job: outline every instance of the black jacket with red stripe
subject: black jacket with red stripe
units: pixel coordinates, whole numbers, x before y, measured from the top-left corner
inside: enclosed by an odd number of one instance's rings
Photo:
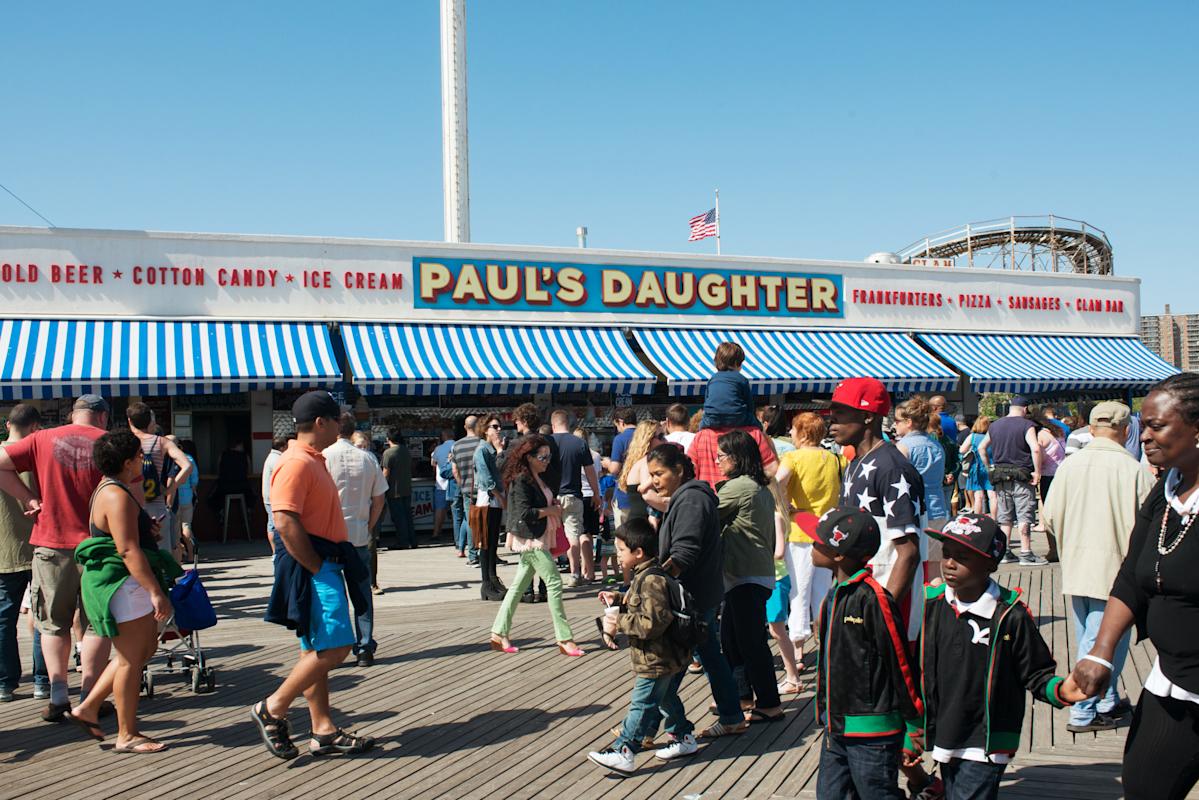
[[[819,644],[816,700],[817,719],[829,734],[851,737],[879,737],[903,733],[909,723],[915,727],[923,714],[923,707],[908,654],[906,635],[898,607],[889,593],[872,577],[868,568],[864,568],[844,582],[836,583],[822,604],[818,628]]]

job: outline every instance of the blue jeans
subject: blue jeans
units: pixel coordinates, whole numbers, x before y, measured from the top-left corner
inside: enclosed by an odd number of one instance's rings
[[[48,692],[50,687],[50,681],[47,668],[41,646],[41,632],[35,625],[33,628],[33,683],[35,687],[44,687]]]
[[[364,613],[355,617],[354,624],[357,639],[352,649],[355,654],[367,653],[371,654],[375,652],[377,645],[373,637],[373,597],[371,591],[372,580],[371,569],[371,558],[369,546],[354,547],[356,552],[362,561],[366,575],[359,587],[361,591],[367,599],[367,607]]]
[[[1119,700],[1117,683],[1129,650],[1130,632],[1126,632],[1117,645],[1112,660],[1113,668],[1110,682],[1106,691],[1101,697],[1088,699],[1069,707],[1070,723],[1077,725],[1085,725],[1091,722],[1097,713],[1109,713]],[[1083,596],[1070,596],[1070,607],[1076,629],[1077,653],[1080,657],[1090,652],[1095,642],[1107,601]]]
[[[395,497],[388,497],[387,502],[390,515],[395,531],[397,547],[416,547],[416,542],[411,507],[411,496]]]
[[[464,497],[458,494],[450,503],[451,507],[453,526],[453,532],[456,549],[462,552],[467,550],[471,542],[471,538]]]
[[[818,800],[881,800],[886,798],[905,800],[907,795],[898,788],[898,774],[902,744],[902,735],[866,738],[859,738],[830,735],[826,732],[822,739],[816,794]]]
[[[996,800],[999,796],[1000,782],[1006,768],[1006,764],[993,764],[955,758],[940,765],[940,774],[945,784],[945,800]]]
[[[31,570],[8,573],[0,573],[0,688],[14,690],[18,687],[22,673],[22,667],[17,642],[17,627],[20,614],[20,606],[25,590],[31,579]]]
[[[621,728],[621,734],[613,746],[615,750],[627,745],[632,752],[639,752],[644,738],[655,734],[659,717],[665,721],[665,731],[679,739],[693,732],[694,726],[686,718],[685,708],[677,693],[686,671],[685,669],[676,674],[656,678],[636,677],[628,711]]]

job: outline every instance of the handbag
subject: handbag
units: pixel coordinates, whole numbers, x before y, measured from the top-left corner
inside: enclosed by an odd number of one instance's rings
[[[174,609],[175,624],[180,628],[194,631],[214,627],[218,621],[206,591],[199,577],[198,570],[193,569],[185,572],[170,591],[170,599]]]
[[[551,555],[557,557],[568,553],[570,549],[570,543],[561,520],[553,520],[555,527],[554,540],[551,546]]]

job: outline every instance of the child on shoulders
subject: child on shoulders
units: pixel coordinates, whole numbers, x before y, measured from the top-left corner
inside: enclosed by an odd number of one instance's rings
[[[714,356],[715,374],[710,378],[705,391],[705,398],[700,429],[754,426],[761,427],[755,412],[753,393],[748,380],[740,373],[745,357],[742,346],[732,342],[723,342],[718,345]]]
[[[684,706],[678,695],[678,689],[690,660],[690,653],[666,635],[674,619],[670,599],[668,580],[657,562],[657,533],[646,519],[633,519],[615,531],[617,558],[622,568],[632,572],[628,593],[601,591],[599,597],[606,607],[604,632],[610,636],[619,630],[628,636],[635,680],[630,705],[618,738],[608,749],[587,754],[591,761],[619,774],[630,775],[636,771],[635,758],[646,739],[652,739],[658,727],[658,711],[670,737],[667,746],[655,750],[657,759],[666,760],[695,754],[698,748],[693,732],[694,726],[687,720]]]

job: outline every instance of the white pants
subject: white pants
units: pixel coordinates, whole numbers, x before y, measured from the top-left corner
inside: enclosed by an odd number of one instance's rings
[[[820,605],[830,589],[832,581],[832,570],[814,566],[811,556],[812,543],[788,542],[784,555],[787,569],[791,579],[790,608],[788,620],[789,637],[795,642],[804,641],[812,635],[812,624],[818,613]]]

